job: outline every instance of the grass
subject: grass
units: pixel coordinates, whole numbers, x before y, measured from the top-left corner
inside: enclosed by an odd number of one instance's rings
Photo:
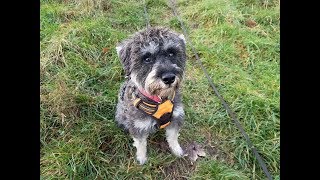
[[[210,88],[189,47],[187,68],[184,84],[182,88],[187,121],[179,136],[182,146],[193,140],[205,146],[208,156],[199,160],[192,166],[187,159],[179,159],[170,154],[165,147],[163,131],[150,136],[148,143],[148,153],[149,159],[146,165],[138,166],[134,157],[135,150],[129,137],[116,127],[114,120],[115,107],[120,85],[124,80],[124,74],[115,50],[116,44],[134,32],[145,27],[143,1],[130,0],[126,1],[104,0],[71,0],[65,1],[41,0],[41,20],[40,43],[41,51],[40,88],[41,144],[40,155],[41,179],[199,179],[266,179],[256,160],[241,134],[237,129]],[[182,20],[186,22],[190,37],[203,62],[219,91],[236,113],[249,136],[266,163],[268,168],[274,179],[280,179],[280,110],[279,105],[280,93],[279,56],[280,52],[279,39],[280,24],[279,1],[227,0],[179,0],[178,5]],[[151,25],[167,26],[181,33],[177,19],[173,16],[166,0],[148,0],[147,2]]]

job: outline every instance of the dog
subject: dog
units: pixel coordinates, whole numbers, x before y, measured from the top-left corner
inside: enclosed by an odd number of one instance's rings
[[[133,139],[133,146],[136,147],[136,159],[142,166],[147,160],[147,137],[160,129],[165,129],[166,139],[171,151],[175,155],[179,157],[183,156],[184,152],[178,141],[179,132],[183,124],[185,115],[182,102],[179,88],[183,79],[184,75],[186,60],[186,42],[184,36],[164,27],[152,27],[137,32],[127,39],[118,44],[116,49],[125,73],[126,79],[120,88],[118,101],[116,109],[115,119],[118,126],[128,132]]]

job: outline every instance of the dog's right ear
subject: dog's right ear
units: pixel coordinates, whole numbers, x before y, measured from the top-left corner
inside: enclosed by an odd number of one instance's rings
[[[131,48],[129,43],[128,42],[124,42],[120,44],[116,47],[116,49],[117,53],[120,59],[120,61],[122,65],[125,72],[125,75],[128,76],[130,75],[130,60]]]
[[[184,34],[180,34],[178,37],[183,41],[186,46],[186,40]]]

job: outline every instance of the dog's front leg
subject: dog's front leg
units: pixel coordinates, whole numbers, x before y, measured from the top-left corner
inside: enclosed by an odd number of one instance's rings
[[[166,129],[166,139],[173,154],[179,157],[180,157],[184,154],[183,151],[178,142],[178,138],[179,128],[177,126],[169,125]]]
[[[133,145],[134,146],[135,146],[137,151],[136,152],[136,157],[139,162],[140,165],[143,165],[147,160],[147,139],[148,135],[142,135],[144,136],[137,137],[133,137],[134,142]]]

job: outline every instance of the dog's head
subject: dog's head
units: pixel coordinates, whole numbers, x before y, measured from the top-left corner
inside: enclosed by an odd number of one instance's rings
[[[183,34],[180,35],[166,28],[158,27],[153,27],[136,33],[130,38],[124,41],[118,46],[116,48],[122,64],[124,68],[126,75],[129,76],[139,89],[143,89],[150,94],[162,97],[166,97],[173,93],[179,86],[183,77],[186,59],[185,46],[185,40]]]

